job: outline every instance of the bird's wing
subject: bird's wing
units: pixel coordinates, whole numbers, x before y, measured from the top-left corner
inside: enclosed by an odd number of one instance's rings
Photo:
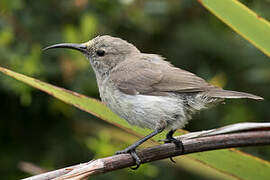
[[[110,75],[111,79],[117,87],[118,89],[127,94],[135,95],[136,94],[143,94],[162,95],[162,93],[171,92],[177,92],[181,93],[190,92],[200,92],[210,88],[216,88],[210,85],[206,81],[192,73],[172,66],[169,62],[163,60],[161,56],[155,55],[145,54],[142,56],[132,58],[141,58],[137,61],[126,60],[121,63],[112,71]]]

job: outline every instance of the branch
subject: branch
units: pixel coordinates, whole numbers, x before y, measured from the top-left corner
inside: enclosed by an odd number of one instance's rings
[[[217,135],[206,137],[200,137],[189,139],[181,139],[181,136],[176,138],[183,141],[184,151],[183,153],[181,148],[176,148],[173,143],[169,143],[147,148],[140,151],[138,151],[138,155],[143,163],[159,160],[180,155],[212,150],[217,149],[248,146],[265,145],[270,145],[270,128],[265,128],[265,129],[232,133],[230,134],[225,134]],[[82,179],[90,176],[91,175],[104,173],[123,168],[129,167],[135,165],[135,163],[130,154],[121,154],[95,160],[85,163],[61,169],[30,177],[25,179],[26,180],[54,179],[60,180],[69,179]]]

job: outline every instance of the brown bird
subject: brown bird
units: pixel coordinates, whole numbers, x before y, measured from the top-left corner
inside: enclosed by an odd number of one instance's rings
[[[123,150],[116,153],[130,153],[135,160],[138,168],[141,162],[135,150],[138,146],[150,138],[161,132],[165,129],[169,130],[166,136],[166,142],[174,142],[179,148],[182,142],[172,137],[176,130],[185,126],[193,114],[203,109],[219,103],[228,98],[246,98],[258,100],[262,100],[263,98],[252,94],[241,92],[225,90],[221,88],[211,85],[201,78],[192,73],[182,69],[175,67],[159,55],[142,53],[133,45],[122,39],[105,35],[99,36],[85,43],[81,44],[65,43],[53,45],[46,48],[44,50],[55,48],[68,48],[77,50],[81,52],[87,57],[95,72],[96,77],[101,99],[110,109],[131,124],[144,128],[154,129],[152,133]]]

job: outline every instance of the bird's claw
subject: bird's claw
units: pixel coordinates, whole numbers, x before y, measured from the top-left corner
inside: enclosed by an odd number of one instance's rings
[[[168,137],[165,139],[159,141],[161,141],[165,143],[174,143],[176,147],[177,148],[181,148],[182,150],[182,154],[184,151],[184,147],[182,141],[179,140],[174,138],[175,137]],[[176,162],[172,157],[168,158],[174,163],[176,163]]]
[[[135,170],[139,168],[141,164],[141,161],[137,154],[135,150],[131,151],[130,153],[132,157],[135,161],[136,163],[136,167],[131,167],[132,170]]]
[[[136,166],[134,167],[129,167],[133,170],[135,170],[139,168],[141,164],[141,161],[137,154],[135,149],[125,149],[121,151],[118,151],[114,154],[127,154],[129,153],[132,157],[134,160],[136,164]]]
[[[180,148],[181,147],[184,152],[184,147],[182,141],[177,139],[173,137],[169,137],[171,138],[168,138],[160,141],[163,141],[165,143],[174,143],[177,148]]]

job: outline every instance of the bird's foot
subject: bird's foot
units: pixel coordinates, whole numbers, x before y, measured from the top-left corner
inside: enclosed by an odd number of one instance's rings
[[[132,157],[136,163],[136,167],[132,168],[131,169],[135,170],[139,168],[141,163],[141,161],[136,152],[136,148],[140,145],[146,141],[150,138],[163,131],[164,129],[164,127],[162,128],[157,129],[148,135],[131,145],[125,149],[121,151],[116,152],[116,154],[127,154],[127,153],[131,154]]]
[[[182,141],[175,138],[171,136],[167,136],[166,139],[162,140],[164,143],[174,143],[176,147],[177,148],[181,148],[182,149],[182,153],[184,153],[184,147]],[[174,159],[172,157],[168,158],[174,163],[176,163]]]
[[[184,147],[182,141],[177,139],[173,137],[168,137],[162,141],[165,143],[174,143],[177,148],[182,148],[183,150]]]
[[[132,157],[134,160],[136,164],[136,165],[135,167],[131,167],[132,170],[135,170],[139,168],[141,164],[141,161],[136,152],[136,149],[132,148],[134,149],[130,148],[127,148],[121,151],[118,151],[114,154],[127,154],[129,153]]]

